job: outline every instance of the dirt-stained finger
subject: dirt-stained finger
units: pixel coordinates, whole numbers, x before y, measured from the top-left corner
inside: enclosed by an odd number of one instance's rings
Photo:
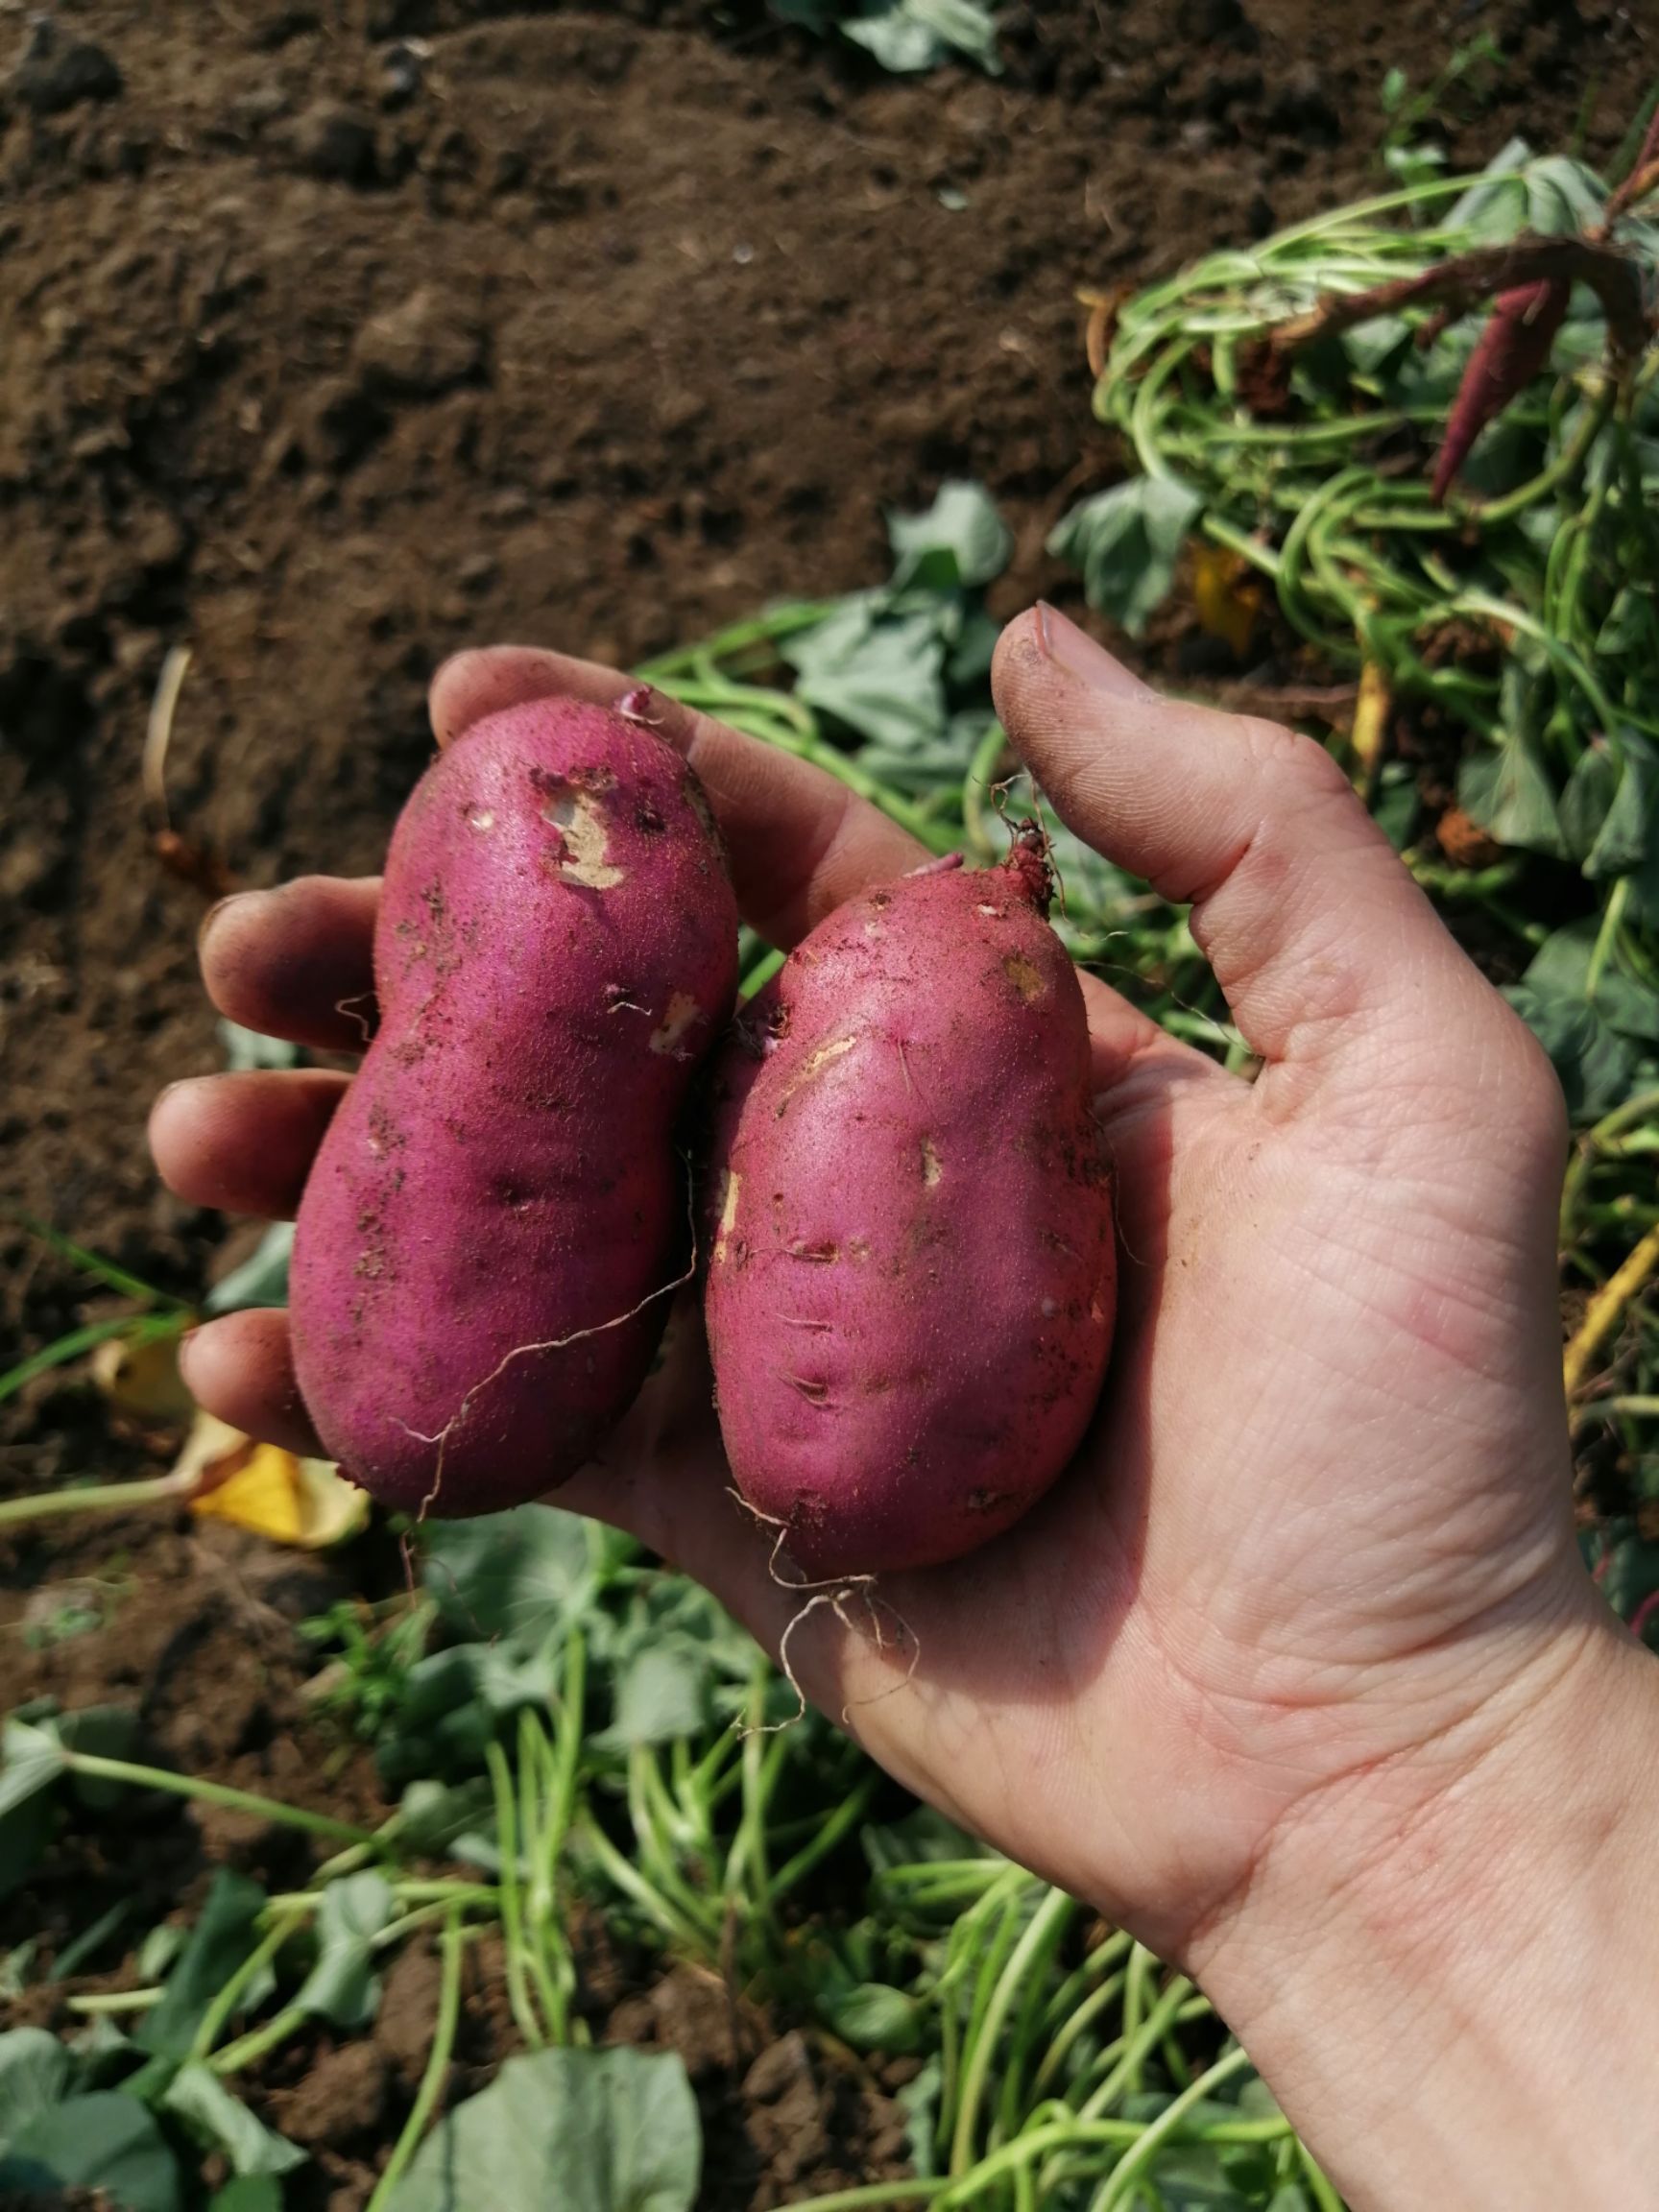
[[[373,1034],[376,1019],[373,960],[373,926],[379,900],[379,878],[298,878],[274,889],[244,892],[221,902],[204,920],[199,952],[208,994],[221,1014],[250,1029],[317,1049],[347,1051],[362,1049]]]

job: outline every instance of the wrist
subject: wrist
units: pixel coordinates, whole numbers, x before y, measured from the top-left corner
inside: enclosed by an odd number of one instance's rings
[[[1599,1607],[1587,1592],[1497,1692],[1430,1743],[1333,1789],[1287,1822],[1261,1861],[1245,1900],[1188,1961],[1358,2212],[1437,2203],[1505,2208],[1640,2201],[1659,2165],[1659,2109],[1651,2096],[1652,2051],[1659,2042],[1659,1916],[1652,1911],[1652,1848],[1659,1826],[1659,1667]]]

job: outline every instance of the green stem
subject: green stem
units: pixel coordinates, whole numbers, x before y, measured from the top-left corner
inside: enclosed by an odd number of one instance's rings
[[[1604,1416],[1610,1418],[1659,1419],[1659,1396],[1644,1395],[1630,1395],[1590,1402],[1575,1411],[1575,1419],[1581,1422],[1593,1416]]]
[[[446,1922],[441,1941],[442,1980],[432,2043],[413,2106],[370,2200],[366,2212],[385,2212],[427,2128],[442,2094],[453,2049],[459,2020],[462,1955],[466,1937],[456,1915]]]
[[[510,2009],[528,2050],[543,2048],[546,2038],[532,2008],[526,1982],[520,1895],[520,1876],[516,1792],[506,1757],[498,1742],[487,1745],[486,1759],[494,1794],[499,1860],[499,1886],[506,1979]]]
[[[1123,2013],[1124,2056],[1122,2068],[1123,2090],[1128,2094],[1138,2094],[1142,2086],[1142,2065],[1153,2039],[1142,2037],[1142,2029],[1152,2005],[1152,1982],[1158,1963],[1142,1944],[1134,1944],[1126,1972]]]
[[[772,1674],[769,1663],[760,1658],[752,1673],[744,1735],[741,1742],[742,1809],[738,1832],[727,1863],[724,1890],[729,1899],[736,1896],[740,1876],[747,1875],[750,1901],[757,1920],[770,1922],[772,1915],[766,1816],[781,1760],[786,1748],[783,1737],[767,1738],[763,1731],[766,1691]]]
[[[1082,2120],[1072,2115],[1028,2130],[988,2155],[966,2176],[951,2177],[942,2202],[952,2208],[967,2203],[1022,2163],[1082,2148],[1124,2149],[1142,2166],[1162,2142],[1179,2130],[1181,2123],[1198,2100],[1243,2062],[1243,2055],[1236,2052],[1199,2079],[1150,2124],[1127,2120]],[[1196,2131],[1192,2139],[1215,2146],[1251,2146],[1276,2143],[1291,2131],[1285,2119],[1252,2120],[1241,2116],[1237,2122],[1220,2122]],[[1114,2185],[1120,2177],[1135,2178],[1125,2158],[1111,2176]]]
[[[199,1486],[199,1478],[194,1473],[175,1474],[131,1481],[73,1488],[0,1502],[0,1527],[15,1526],[36,1520],[84,1513],[122,1512],[176,1499],[187,1499]]]
[[[866,1814],[877,1791],[881,1776],[869,1771],[855,1788],[826,1819],[812,1822],[812,1838],[776,1872],[770,1883],[770,1896],[775,1900],[784,1895],[824,1860],[829,1857]]]
[[[942,2195],[951,2184],[949,2176],[923,2179],[897,2178],[795,2201],[791,2212],[866,2212],[866,2208],[926,2202]]]
[[[243,1995],[261,1971],[269,1965],[294,1931],[299,1915],[279,1912],[273,1925],[214,1996],[203,2016],[187,2054],[191,2062],[207,2059],[224,2027],[233,2014]]]
[[[685,1946],[695,1954],[705,1956],[719,1938],[696,1921],[685,1918],[673,1904],[641,1876],[614,1845],[596,1821],[589,1819],[586,1828],[586,1840],[605,1875],[621,1893],[632,1900],[672,1941]]]
[[[60,1755],[65,1769],[83,1776],[198,1799],[330,1839],[373,1847],[374,1838],[367,1832],[343,1821],[221,1784],[125,1761],[64,1748]]]
[[[1035,2091],[1043,2091],[1056,2079],[1067,2056],[1078,2038],[1099,2014],[1110,2008],[1121,1993],[1126,1976],[1120,1971],[1108,1976],[1071,2014],[1046,2051],[1033,2085]]]
[[[760,957],[742,979],[739,988],[739,998],[746,1001],[754,998],[781,970],[787,956],[783,950],[773,948]]]
[[[553,1812],[552,1748],[538,1714],[527,1706],[520,1710],[518,1729],[518,1774],[522,1856],[530,1873],[523,1910],[526,1936],[524,1958],[551,2040],[558,2045],[568,2041],[569,2021],[566,1984],[570,1978],[561,1932],[552,1914],[552,1865],[559,1840],[549,1835]]]
[[[1659,1090],[1649,1090],[1635,1094],[1594,1124],[1579,1140],[1566,1173],[1560,1215],[1559,1239],[1564,1249],[1573,1243],[1577,1206],[1598,1154],[1613,1144],[1625,1130],[1650,1118],[1659,1118]]]
[[[1585,1000],[1593,1006],[1622,926],[1630,889],[1631,878],[1625,875],[1618,879],[1605,906],[1586,974],[1584,993]]]
[[[1296,2148],[1304,2177],[1320,2212],[1345,2212],[1340,2198],[1307,2147],[1298,2141]]]
[[[1104,2192],[1097,2200],[1095,2212],[1112,2212],[1113,2207],[1122,2205],[1137,2176],[1144,2171],[1160,2145],[1175,2133],[1187,2113],[1206,2096],[1250,2065],[1247,2054],[1240,2048],[1225,2056],[1177,2096],[1146,2128],[1115,2172]]]
[[[271,2020],[212,2055],[205,2061],[214,2073],[228,2076],[255,2063],[295,2034],[312,2016],[308,2008],[295,2002],[280,2009]]]
[[[66,2009],[79,2015],[90,2016],[122,2014],[148,2010],[159,2002],[166,1992],[162,1985],[134,1990],[89,1994],[83,1996],[71,1996],[65,2000]]]
[[[988,863],[997,857],[996,847],[988,820],[986,804],[996,773],[1008,750],[1007,738],[998,722],[991,725],[975,749],[962,787],[962,806],[967,842],[977,856]]]
[[[193,1310],[187,1302],[137,1277],[61,1234],[37,1217],[20,1210],[8,1207],[2,1210],[60,1258],[95,1276],[119,1294],[171,1310],[175,1327],[180,1327]]]
[[[980,2105],[1002,2029],[1016,1998],[1022,1993],[1045,1951],[1058,1941],[1067,1923],[1079,1908],[1062,1889],[1050,1888],[1010,1953],[974,2033],[961,2088],[952,2139],[950,2172],[960,2175],[972,2164],[974,2136]]]
[[[1131,2037],[1126,2033],[1123,2051],[1116,2064],[1080,2109],[1083,2117],[1093,2119],[1119,2100],[1132,2080],[1137,2082],[1146,2055],[1157,2046],[1168,2027],[1178,2018],[1182,2008],[1192,1995],[1192,1984],[1177,1975]]]

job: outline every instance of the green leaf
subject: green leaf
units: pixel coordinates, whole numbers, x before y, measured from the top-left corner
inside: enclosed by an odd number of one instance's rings
[[[1584,863],[1584,874],[1593,880],[1603,880],[1633,873],[1659,852],[1659,755],[1648,741],[1634,733],[1626,733],[1621,742],[1624,757],[1615,794]]]
[[[1605,211],[1605,193],[1599,180],[1585,165],[1565,156],[1547,156],[1528,163],[1525,173],[1528,229],[1546,235],[1585,235],[1601,224]]]
[[[5,1732],[5,1764],[0,1768],[0,1899],[19,1887],[29,1877],[52,1835],[57,1818],[56,1785],[62,1771],[55,1743],[46,1759],[27,1743],[27,1724],[9,1722]]]
[[[124,1927],[135,1909],[135,1899],[130,1894],[118,1898],[92,1923],[77,1935],[54,1959],[52,1976],[55,1981],[66,1980],[96,1957],[112,1936]]]
[[[886,612],[883,595],[865,594],[846,602],[814,628],[782,642],[780,650],[797,672],[796,695],[874,742],[905,750],[944,734],[949,712],[944,682],[947,642],[939,606],[896,615]]]
[[[1420,799],[1415,776],[1404,762],[1388,762],[1383,765],[1372,805],[1373,817],[1396,852],[1404,852],[1413,840],[1420,813]]]
[[[1610,749],[1604,743],[1591,743],[1579,757],[1562,790],[1558,812],[1568,854],[1580,863],[1586,860],[1598,838],[1620,787],[1622,768]]]
[[[1553,932],[1539,949],[1522,979],[1523,985],[1540,998],[1587,1003],[1590,971],[1600,927],[1599,916],[1582,918]],[[1600,974],[1594,1001],[1595,1009],[1610,1026],[1636,1040],[1659,1044],[1659,997],[1608,963]]]
[[[222,1867],[215,1874],[204,1907],[161,1996],[135,2032],[134,2041],[145,2051],[160,2056],[183,2057],[209,2004],[247,1956],[256,1939],[258,1918],[267,1901],[265,1889],[247,1877]]]
[[[1142,634],[1148,617],[1172,589],[1176,563],[1185,540],[1204,506],[1200,494],[1173,479],[1140,477],[1086,500],[1062,518],[1046,541],[1049,553],[1081,568],[1089,604],[1113,617],[1134,637]]]
[[[1477,825],[1503,845],[1565,857],[1567,850],[1551,782],[1532,746],[1522,736],[1510,735],[1495,748],[1476,755],[1464,762],[1458,781],[1459,803]]]
[[[461,1521],[430,1523],[424,1529],[422,1579],[450,1627],[482,1640],[505,1636],[522,1647],[540,1645],[580,1614],[590,1597],[590,1552],[585,1523],[575,1515],[541,1504],[528,1504],[505,1512]]]
[[[604,1737],[622,1746],[662,1743],[697,1733],[709,1719],[709,1671],[707,1660],[694,1646],[682,1641],[650,1646],[637,1652],[626,1665],[617,1683],[615,1719]]]
[[[873,1872],[878,1874],[904,1866],[996,1856],[942,1815],[924,1805],[893,1824],[866,1826],[861,1835],[865,1855]]]
[[[459,1846],[469,1834],[488,1839],[493,1825],[493,1791],[488,1779],[476,1777],[449,1785],[425,1776],[409,1783],[400,1799],[397,1833],[399,1847],[420,1856],[434,1858],[461,1855]]]
[[[135,1970],[140,1983],[149,1985],[165,1979],[189,1941],[189,1928],[176,1923],[161,1922],[149,1930],[139,1947],[135,1962]]]
[[[197,2062],[182,2067],[161,2100],[162,2108],[185,2121],[200,2141],[226,2153],[238,2176],[281,2174],[306,2162],[307,2152],[266,2126],[234,2096],[206,2065]]]
[[[1524,985],[1507,987],[1503,994],[1537,1035],[1556,1069],[1574,1121],[1595,1121],[1629,1096],[1638,1064],[1637,1050],[1582,999],[1543,996]]]
[[[1480,178],[1455,203],[1444,222],[1449,230],[1468,233],[1475,244],[1502,243],[1516,237],[1526,226],[1527,217],[1527,192],[1521,173],[1532,157],[1527,141],[1518,137],[1511,139],[1487,165]]]
[[[60,2102],[67,2085],[71,2068],[71,2055],[60,2040],[42,2028],[21,2027],[0,2034],[0,2156],[4,2155],[15,2134],[37,2115]]]
[[[130,2074],[139,2055],[131,2037],[108,2015],[99,2015],[78,2035],[69,2043],[75,2056],[77,2088],[83,2091],[114,2084],[120,2078]]]
[[[282,2191],[275,2177],[265,2174],[252,2174],[236,2177],[215,2193],[208,2202],[207,2212],[282,2212]]]
[[[820,36],[827,36],[835,26],[840,10],[840,0],[768,0],[768,11],[778,20],[789,25],[805,28]]]
[[[1652,634],[1653,613],[1651,606],[1641,593],[1626,586],[1619,591],[1597,638],[1596,657],[1599,661],[1623,657],[1637,651]]]
[[[48,1724],[27,1721],[12,1717],[0,1730],[0,1816],[52,1786],[65,1771],[62,1748],[55,1728]]]
[[[889,536],[898,562],[892,587],[902,589],[916,585],[941,590],[983,589],[1003,571],[1013,551],[1013,539],[984,486],[973,481],[947,481],[928,511],[914,516],[889,515]]]
[[[252,1255],[210,1289],[204,1301],[204,1309],[210,1316],[249,1309],[285,1307],[288,1301],[288,1277],[295,1225],[286,1221],[273,1224]]]
[[[620,2049],[552,2049],[508,2059],[491,2086],[462,2104],[432,2130],[391,2198],[392,2212],[543,2212],[556,2201],[561,2212],[691,2212],[701,2175],[701,2137],[697,2108],[681,2057]]]
[[[1359,376],[1377,378],[1383,376],[1391,366],[1404,357],[1414,342],[1414,327],[1406,318],[1397,315],[1380,314],[1343,333],[1341,340],[1343,350]]]
[[[349,2030],[363,2028],[373,2018],[378,2003],[379,1983],[373,1969],[372,1938],[388,1925],[397,1909],[391,1887],[379,1873],[364,1871],[334,1880],[325,1887],[315,1921],[319,1955],[294,2001],[310,2012]]]
[[[842,21],[843,34],[867,49],[883,67],[900,74],[927,70],[961,53],[994,75],[1001,71],[994,19],[989,11],[973,0],[872,0],[863,16]]]
[[[287,1070],[298,1066],[301,1056],[299,1047],[287,1041],[263,1035],[226,1019],[220,1019],[218,1028],[227,1067],[231,1071],[261,1070]]]
[[[922,2047],[923,2009],[918,2000],[905,1991],[886,1984],[866,1983],[821,1990],[816,1997],[816,2008],[830,2030],[854,2050],[899,2056],[913,2054]]]
[[[545,1706],[557,1695],[558,1676],[551,1642],[530,1652],[503,1643],[461,1645],[419,1662],[408,1673],[396,1731],[378,1745],[377,1760],[389,1785],[397,1789],[418,1778],[454,1779],[477,1771],[502,1721],[526,1705]]]
[[[49,1726],[68,1749],[111,1759],[130,1759],[137,1746],[140,1734],[139,1716],[130,1707],[102,1704],[66,1713]],[[129,1794],[130,1785],[99,1777],[78,1775],[71,1770],[68,1783],[77,1800],[94,1810],[108,1810]]]
[[[0,2202],[7,2191],[76,2189],[101,2191],[122,2212],[181,2212],[178,2167],[151,2114],[134,2099],[116,2091],[72,2097],[40,2113],[21,2129],[0,2164]]]
[[[899,2091],[899,2102],[906,2114],[906,2143],[911,2164],[921,2178],[932,2178],[941,2175],[941,2151],[949,2147],[940,2144],[939,2131],[943,2087],[943,2070],[940,2056],[935,2053],[926,2060],[919,2074]]]

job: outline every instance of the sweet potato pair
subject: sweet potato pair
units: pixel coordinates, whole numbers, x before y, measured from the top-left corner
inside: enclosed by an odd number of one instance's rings
[[[587,1460],[639,1389],[691,1248],[679,1132],[691,1078],[731,1014],[737,917],[713,826],[685,760],[641,719],[560,700],[516,709],[477,725],[428,771],[399,820],[389,857],[374,954],[381,1025],[319,1156],[300,1214],[291,1295],[299,1383],[321,1436],[349,1471],[389,1504],[450,1515],[488,1511],[553,1487]],[[1110,1194],[1089,1100],[1087,1026],[1076,974],[1046,924],[1047,874],[1039,840],[1024,835],[1000,869],[931,871],[854,899],[797,947],[766,999],[736,1023],[715,1071],[706,1304],[722,1429],[738,1487],[809,1575],[841,1576],[951,1558],[1005,1527],[1046,1487],[1073,1451],[1097,1397],[1111,1334],[1114,1280]]]

